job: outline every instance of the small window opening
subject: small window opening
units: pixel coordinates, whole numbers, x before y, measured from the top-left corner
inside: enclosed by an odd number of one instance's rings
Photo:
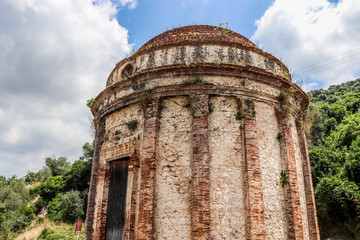
[[[133,68],[132,64],[129,64],[125,66],[122,72],[122,78],[125,79],[129,78],[133,73]]]

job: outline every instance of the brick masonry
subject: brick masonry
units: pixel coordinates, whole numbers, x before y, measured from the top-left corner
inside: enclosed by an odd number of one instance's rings
[[[313,187],[312,184],[312,177],[309,157],[308,150],[307,142],[305,134],[305,130],[302,121],[296,121],[297,132],[299,136],[300,140],[301,149],[303,160],[305,191],[307,209],[309,226],[309,234],[311,240],[315,240],[320,238],[320,235],[318,225],[318,221],[316,213],[316,207]]]
[[[305,93],[291,81],[287,68],[276,58],[262,51],[244,37],[236,33],[223,34],[225,30],[210,26],[192,26],[171,30],[154,38],[132,56],[119,62],[108,78],[107,88],[96,97],[92,109],[96,126],[95,151],[89,195],[86,233],[87,239],[106,239],[107,202],[109,187],[109,161],[130,157],[129,166],[124,239],[182,239],[207,239],[211,240],[236,239],[319,239],[319,235],[306,140],[300,123],[302,114],[309,102]],[[279,96],[292,88],[289,104],[291,111],[288,116],[280,114],[281,103]],[[280,179],[281,170],[287,174],[289,182],[283,189]],[[277,139],[278,132],[282,135],[283,139]]]
[[[155,203],[155,194],[156,166],[156,148],[158,125],[158,110],[159,102],[155,99],[151,99],[144,107],[144,114],[145,118],[144,123],[144,136],[142,148],[142,155],[140,159],[140,167],[141,165],[140,174],[140,193],[139,216],[137,224],[137,239],[142,240],[152,239],[155,231],[154,211]]]
[[[193,151],[192,174],[192,235],[193,239],[205,240],[210,238],[210,164],[208,134],[208,113],[209,99],[208,95],[196,95],[191,97],[191,102],[193,113],[193,122],[192,126],[193,138]]]
[[[264,213],[263,190],[260,163],[258,139],[258,133],[256,124],[255,111],[255,103],[250,99],[246,99],[250,104],[243,104],[244,114],[245,159],[246,163],[246,167],[245,172],[246,172],[247,190],[247,239],[266,239],[265,226]],[[249,105],[251,106],[244,106]]]

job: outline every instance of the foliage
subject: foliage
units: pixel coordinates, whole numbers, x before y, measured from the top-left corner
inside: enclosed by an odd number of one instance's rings
[[[61,202],[62,212],[61,210],[62,221],[70,223],[75,223],[77,219],[78,220],[84,219],[85,215],[84,214],[83,204],[84,206],[84,200],[81,195],[79,191],[76,191],[72,190],[68,192],[61,196]]]
[[[74,190],[83,191],[89,188],[90,176],[91,178],[92,158],[94,153],[94,149],[92,145],[86,142],[83,146],[83,156],[80,157],[80,159],[74,162],[69,170],[64,174],[64,178],[66,182],[66,189],[68,190],[72,189]]]
[[[289,178],[287,174],[283,171],[281,171],[280,174],[280,181],[283,189],[287,184],[289,184]]]
[[[83,210],[84,200],[79,191],[70,190],[72,191],[67,192],[64,194],[58,194],[48,205],[49,215],[48,213],[48,218],[53,221],[60,221],[69,223],[73,223],[77,220],[83,219],[85,217],[84,208]]]
[[[65,189],[66,183],[63,176],[61,175],[59,176],[51,177],[44,181],[41,185],[39,190],[39,194],[45,202],[47,202],[51,200],[53,198],[59,193],[63,191]]]
[[[6,179],[6,184],[4,186],[0,187],[0,207],[4,207],[7,210],[11,211],[15,210],[28,200],[28,192],[26,188],[25,187],[25,182],[21,179],[17,179],[17,178],[13,176],[13,177],[7,180]]]
[[[91,175],[91,171],[92,161],[90,160],[76,160],[72,165],[69,171],[65,173],[64,178],[66,182],[66,189],[68,190],[73,189],[81,191],[83,191],[89,187],[89,183]]]
[[[54,239],[50,236],[53,235],[55,234],[55,231],[52,229],[48,227],[45,227],[42,231],[38,238],[36,239],[39,240],[43,240]]]
[[[243,119],[243,116],[241,112],[240,111],[235,114],[235,118],[236,120],[240,120]]]
[[[59,221],[62,219],[61,212],[61,194],[57,194],[48,204],[48,218],[53,221]]]
[[[75,233],[75,226],[74,224],[70,225],[62,223],[63,224],[58,224],[54,227],[45,227],[38,238],[36,239],[40,240],[44,240],[61,239],[65,239],[72,240],[77,238],[77,233]],[[85,239],[85,232],[83,229],[80,234],[79,239]],[[84,227],[84,225],[82,229],[86,228]]]
[[[320,230],[322,238],[347,239],[360,239],[360,207],[359,203],[360,197],[360,92],[360,79],[330,87],[326,90],[315,90],[309,93],[312,97],[311,101],[310,110],[314,116],[311,131],[308,135],[310,160],[312,171],[313,184],[315,189],[315,194]]]
[[[50,168],[45,166],[43,168],[36,173],[36,177],[37,181],[41,181],[42,182],[46,180],[48,178],[52,176],[52,173]]]
[[[84,208],[83,210],[84,200],[79,191],[74,191],[72,190],[63,194],[59,194],[49,202],[48,207],[49,213],[48,218],[53,221],[60,221],[69,223],[73,223],[77,220],[85,218]]]
[[[28,172],[25,177],[25,179],[24,177],[25,182],[30,184],[35,182],[38,181],[37,176],[36,178],[36,173],[31,171],[28,171]]]
[[[49,167],[53,176],[57,176],[62,175],[70,168],[70,164],[65,157],[59,157],[58,159],[54,158],[48,157],[45,161],[47,167]]]
[[[138,125],[138,121],[136,120],[132,120],[128,122],[126,122],[127,129],[128,128],[130,130],[135,130],[136,129]]]
[[[86,104],[90,109],[92,107],[94,100],[94,98],[89,99],[87,100],[87,104]]]
[[[54,221],[74,223],[77,219],[84,219],[86,214],[86,203],[91,172],[92,158],[94,151],[93,146],[87,142],[83,146],[83,155],[71,165],[66,158],[62,157],[58,158],[46,158],[44,167],[36,173],[34,172],[28,172],[24,178],[18,178],[15,175],[10,178],[0,176],[0,240],[5,239],[13,239],[33,221],[42,208],[47,206],[49,211],[48,218]],[[40,239],[73,239],[75,235],[67,230],[61,230],[61,232],[54,232],[45,230]],[[44,218],[39,218],[37,224],[44,222]],[[28,183],[33,185],[26,186]],[[65,228],[69,229],[68,224]]]

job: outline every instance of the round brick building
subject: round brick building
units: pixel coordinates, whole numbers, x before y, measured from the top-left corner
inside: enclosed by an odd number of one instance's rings
[[[207,240],[236,239],[319,239],[319,235],[307,147],[302,119],[309,102],[307,95],[291,79],[288,69],[281,61],[256,47],[252,42],[239,34],[219,27],[201,25],[176,28],[158,35],[145,44],[134,54],[118,63],[108,78],[105,89],[96,98],[92,106],[96,130],[95,147],[86,224],[86,239],[164,239],[173,240],[202,239]]]

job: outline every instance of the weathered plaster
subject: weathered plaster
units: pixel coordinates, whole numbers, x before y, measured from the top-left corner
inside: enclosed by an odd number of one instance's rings
[[[287,239],[287,220],[285,212],[286,210],[284,191],[280,182],[280,172],[283,171],[283,167],[280,154],[280,143],[276,136],[279,134],[279,127],[276,118],[274,106],[263,103],[256,103],[256,114],[259,137],[259,146],[263,187],[265,219],[266,231],[267,239],[274,239],[282,240]]]
[[[191,170],[192,148],[192,136],[191,132],[192,120],[191,113],[188,106],[189,97],[173,97],[175,98],[164,99],[161,103],[160,128],[158,134],[156,190],[156,207],[155,220],[156,230],[155,235],[158,240],[167,239],[181,240],[186,239],[191,239]]]
[[[232,97],[210,97],[211,112],[209,116],[209,137],[210,159],[210,176],[211,226],[211,240],[230,239],[246,239],[245,225],[246,219],[244,188],[244,163],[243,138],[240,121],[235,119],[235,116],[239,110],[237,100]]]

